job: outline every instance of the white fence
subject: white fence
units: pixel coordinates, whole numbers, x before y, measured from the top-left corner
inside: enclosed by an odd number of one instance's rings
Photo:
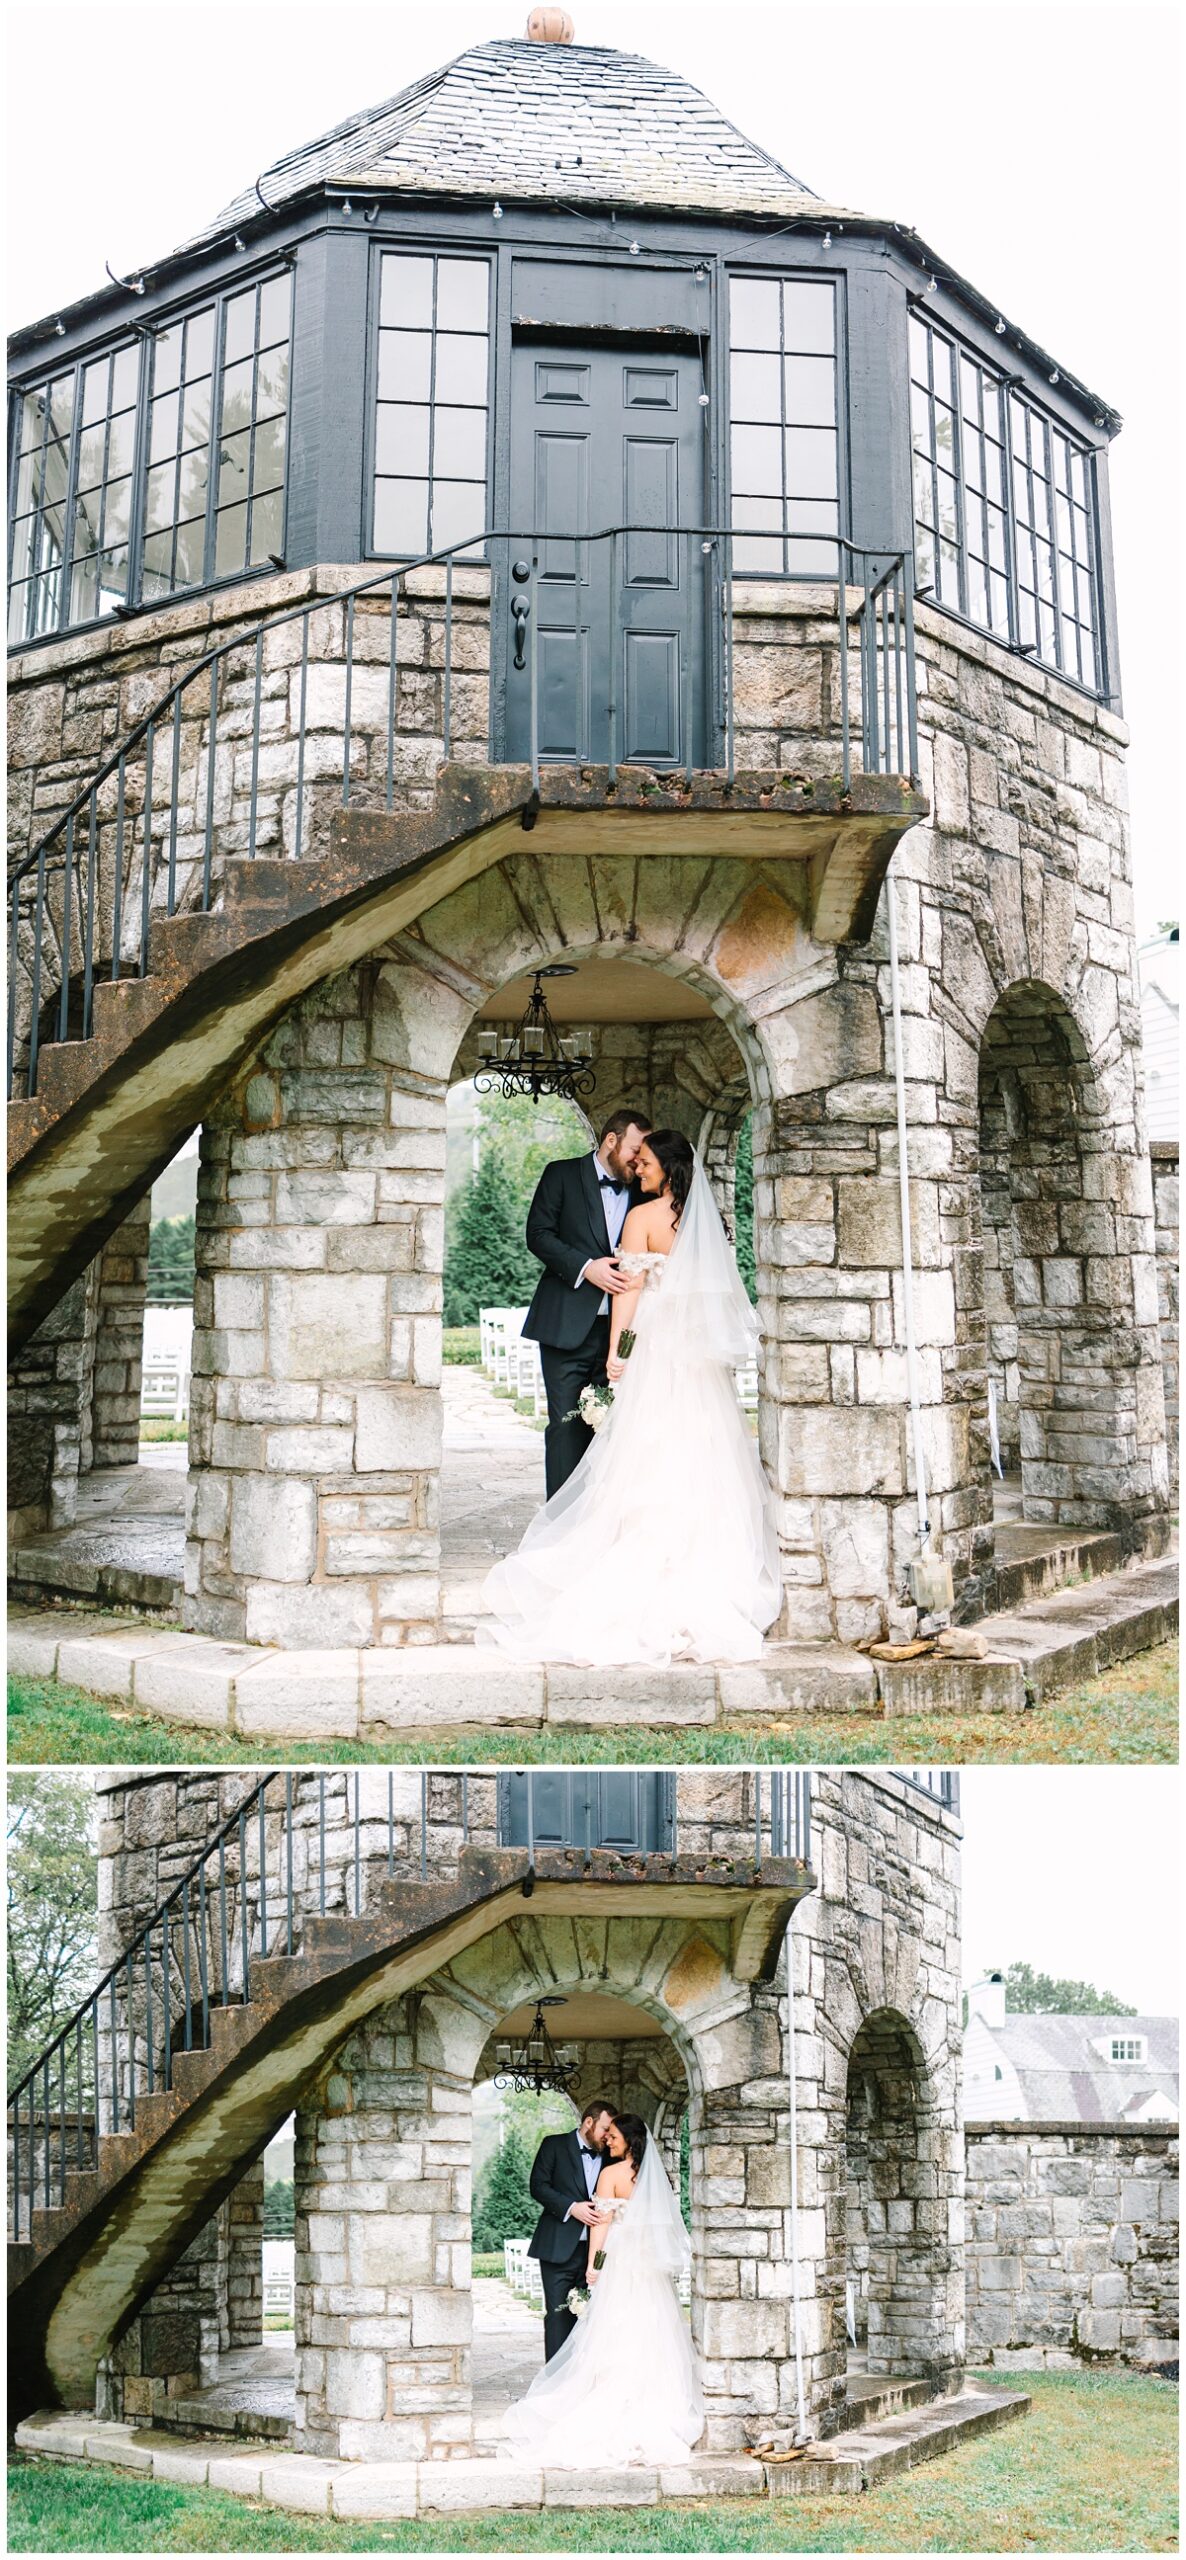
[[[142,1380],[140,1409],[142,1419],[185,1421],[188,1414],[193,1326],[192,1306],[147,1306],[145,1311]]]
[[[495,1386],[518,1398],[531,1400],[534,1418],[546,1416],[547,1406],[538,1344],[521,1334],[528,1309],[519,1307],[490,1307],[479,1310],[480,1364]],[[735,1374],[739,1400],[746,1411],[756,1411],[758,1400],[757,1364],[755,1360],[738,1368]]]

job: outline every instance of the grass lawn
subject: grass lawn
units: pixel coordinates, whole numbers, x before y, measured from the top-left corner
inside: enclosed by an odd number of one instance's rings
[[[795,1723],[676,1729],[627,1727],[599,1731],[429,1728],[382,1743],[297,1743],[180,1726],[46,1680],[15,1679],[9,1685],[9,1758],[15,1762],[232,1764],[430,1761],[433,1765],[542,1762],[594,1765],[782,1762],[917,1765],[988,1762],[1130,1763],[1177,1760],[1178,1659],[1176,1645],[1162,1645],[1022,1716],[902,1718],[812,1716]]]
[[[549,2552],[1169,2551],[1176,2548],[1177,2391],[1171,2386],[1117,2372],[1009,2377],[1034,2395],[1031,2415],[857,2499],[736,2500],[662,2509],[575,2509],[359,2524],[279,2512],[217,2492],[160,2486],[90,2467],[17,2459],[9,2476],[8,2547],[10,2551]]]

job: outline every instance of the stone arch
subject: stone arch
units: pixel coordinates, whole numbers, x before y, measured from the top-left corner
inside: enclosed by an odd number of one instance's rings
[[[847,2329],[853,2346],[865,2355],[870,2375],[920,2375],[939,2384],[951,2375],[951,2345],[944,2328],[942,2279],[947,2270],[948,2215],[942,2168],[938,2098],[918,2035],[903,2012],[887,2008],[867,2013],[849,2049],[846,2074],[844,2207]]]
[[[1003,1467],[1020,1475],[1024,1519],[1125,1530],[1158,1500],[1159,1452],[1164,1456],[1163,1419],[1156,1411],[1159,1382],[1155,1275],[1140,1249],[1139,1220],[1153,1220],[1147,1161],[1133,1153],[1132,1096],[1109,1043],[1090,1040],[1077,1011],[1048,981],[1020,977],[1001,991],[982,1024],[978,1068],[978,1239],[983,1259],[983,1336],[986,1370],[982,1405],[973,1418],[973,1456],[991,1504],[991,1414],[995,1414]]]

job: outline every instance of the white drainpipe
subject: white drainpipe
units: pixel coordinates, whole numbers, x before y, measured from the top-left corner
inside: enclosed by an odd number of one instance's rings
[[[793,1912],[787,1923],[785,1942],[787,1978],[790,2186],[790,2229],[792,2276],[793,2345],[796,2385],[797,2413],[796,2442],[801,2445],[809,2440],[804,2389],[800,2274],[797,2116],[797,2076],[794,1975],[794,1953],[792,1939]]]
[[[908,1393],[911,1411],[920,1540],[924,1554],[928,1548],[930,1532],[915,1335],[906,1100],[902,1039],[895,888],[892,876],[887,877],[887,909],[898,1133],[902,1239],[902,1260]]]

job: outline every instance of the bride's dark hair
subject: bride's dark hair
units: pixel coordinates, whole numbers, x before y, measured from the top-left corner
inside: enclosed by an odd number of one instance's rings
[[[694,1154],[691,1144],[680,1132],[673,1130],[657,1130],[647,1135],[646,1144],[659,1163],[669,1186],[677,1226],[691,1187],[694,1171]]]
[[[639,2175],[648,2139],[648,2129],[644,2121],[635,2115],[626,2114],[614,2116],[615,2126],[626,2141],[635,2177]]]

